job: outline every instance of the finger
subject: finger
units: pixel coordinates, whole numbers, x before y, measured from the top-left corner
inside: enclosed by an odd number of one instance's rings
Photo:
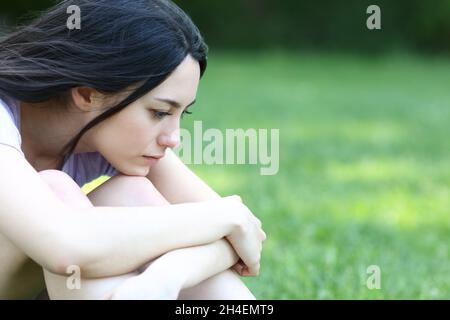
[[[265,232],[263,230],[262,232],[263,236],[263,240],[261,241],[265,241],[267,238],[267,236]]]
[[[239,263],[236,263],[233,267],[234,270],[239,273],[240,276],[244,276],[243,272],[246,268],[245,264],[241,262],[237,262]]]
[[[232,267],[241,277],[242,275],[242,271],[243,267],[239,265],[235,265]]]
[[[252,266],[250,266],[243,270],[243,274],[246,276],[257,276],[259,275],[260,265],[259,263]]]
[[[241,275],[244,277],[250,277],[254,275],[249,271],[249,270],[247,266],[244,266],[241,272]]]
[[[241,260],[239,260],[235,265],[241,268],[244,268],[246,266],[244,262]]]

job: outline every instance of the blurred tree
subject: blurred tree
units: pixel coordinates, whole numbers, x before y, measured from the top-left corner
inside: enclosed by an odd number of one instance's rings
[[[314,1],[298,0],[285,0],[281,1],[271,0],[193,0],[189,1],[173,0],[190,14],[204,35],[208,43],[215,48],[237,48],[241,49],[264,48],[292,48],[334,50],[347,50],[371,52],[378,52],[400,48],[409,50],[450,52],[450,0],[425,1],[421,0],[340,0],[318,0]],[[25,17],[19,21],[24,21],[38,12],[58,2],[54,0],[14,0],[0,3],[0,15],[12,17],[12,23],[17,23],[19,17]],[[382,30],[371,30],[366,29],[366,8],[373,3],[381,7]]]

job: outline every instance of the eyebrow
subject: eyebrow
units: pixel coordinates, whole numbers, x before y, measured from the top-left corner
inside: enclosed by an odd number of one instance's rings
[[[154,99],[168,104],[177,109],[181,108],[181,104],[177,102],[170,99],[160,98],[154,98]],[[192,105],[196,103],[196,99],[188,105],[185,107],[187,108]]]

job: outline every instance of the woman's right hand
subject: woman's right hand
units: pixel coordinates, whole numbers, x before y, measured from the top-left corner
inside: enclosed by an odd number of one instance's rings
[[[235,250],[242,262],[237,262],[235,270],[238,271],[241,275],[248,276],[255,276],[259,274],[262,246],[262,242],[266,240],[266,235],[262,228],[262,222],[250,211],[248,207],[243,204],[241,198],[236,195],[228,197],[222,198],[224,206],[223,209],[227,211],[233,218],[236,223],[236,226],[231,233],[226,237]]]

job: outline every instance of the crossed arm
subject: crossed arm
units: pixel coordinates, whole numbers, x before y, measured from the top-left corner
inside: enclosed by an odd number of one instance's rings
[[[101,279],[83,279],[82,290],[67,292],[66,287],[66,277],[53,274],[46,271],[47,284],[51,286],[54,296],[60,298],[74,298],[93,299],[104,298],[127,299],[143,299],[162,298],[175,299],[181,290],[195,286],[208,278],[234,266],[238,272],[240,264],[236,264],[239,258],[227,239],[223,238],[217,241],[206,244],[172,250],[153,260],[145,266],[134,272],[125,275]],[[148,178],[163,196],[173,204],[181,203],[213,200],[221,197],[216,193],[194,174],[169,150],[164,158],[151,171]],[[172,188],[174,184],[178,188]]]
[[[176,296],[180,290],[192,287],[214,275],[235,266],[237,271],[241,271],[241,264],[237,264],[239,258],[230,244],[225,238],[209,244],[175,250],[165,254],[143,268],[143,272],[133,278],[127,280],[116,289],[113,295],[117,299],[129,297],[137,298],[151,295],[151,284],[162,281],[168,286],[164,288],[157,288],[162,292],[166,291],[169,298]],[[155,166],[151,170],[147,177],[164,197],[172,204],[213,200],[221,197],[184,165],[171,149],[168,149],[164,158]],[[173,188],[174,184],[178,188]]]

